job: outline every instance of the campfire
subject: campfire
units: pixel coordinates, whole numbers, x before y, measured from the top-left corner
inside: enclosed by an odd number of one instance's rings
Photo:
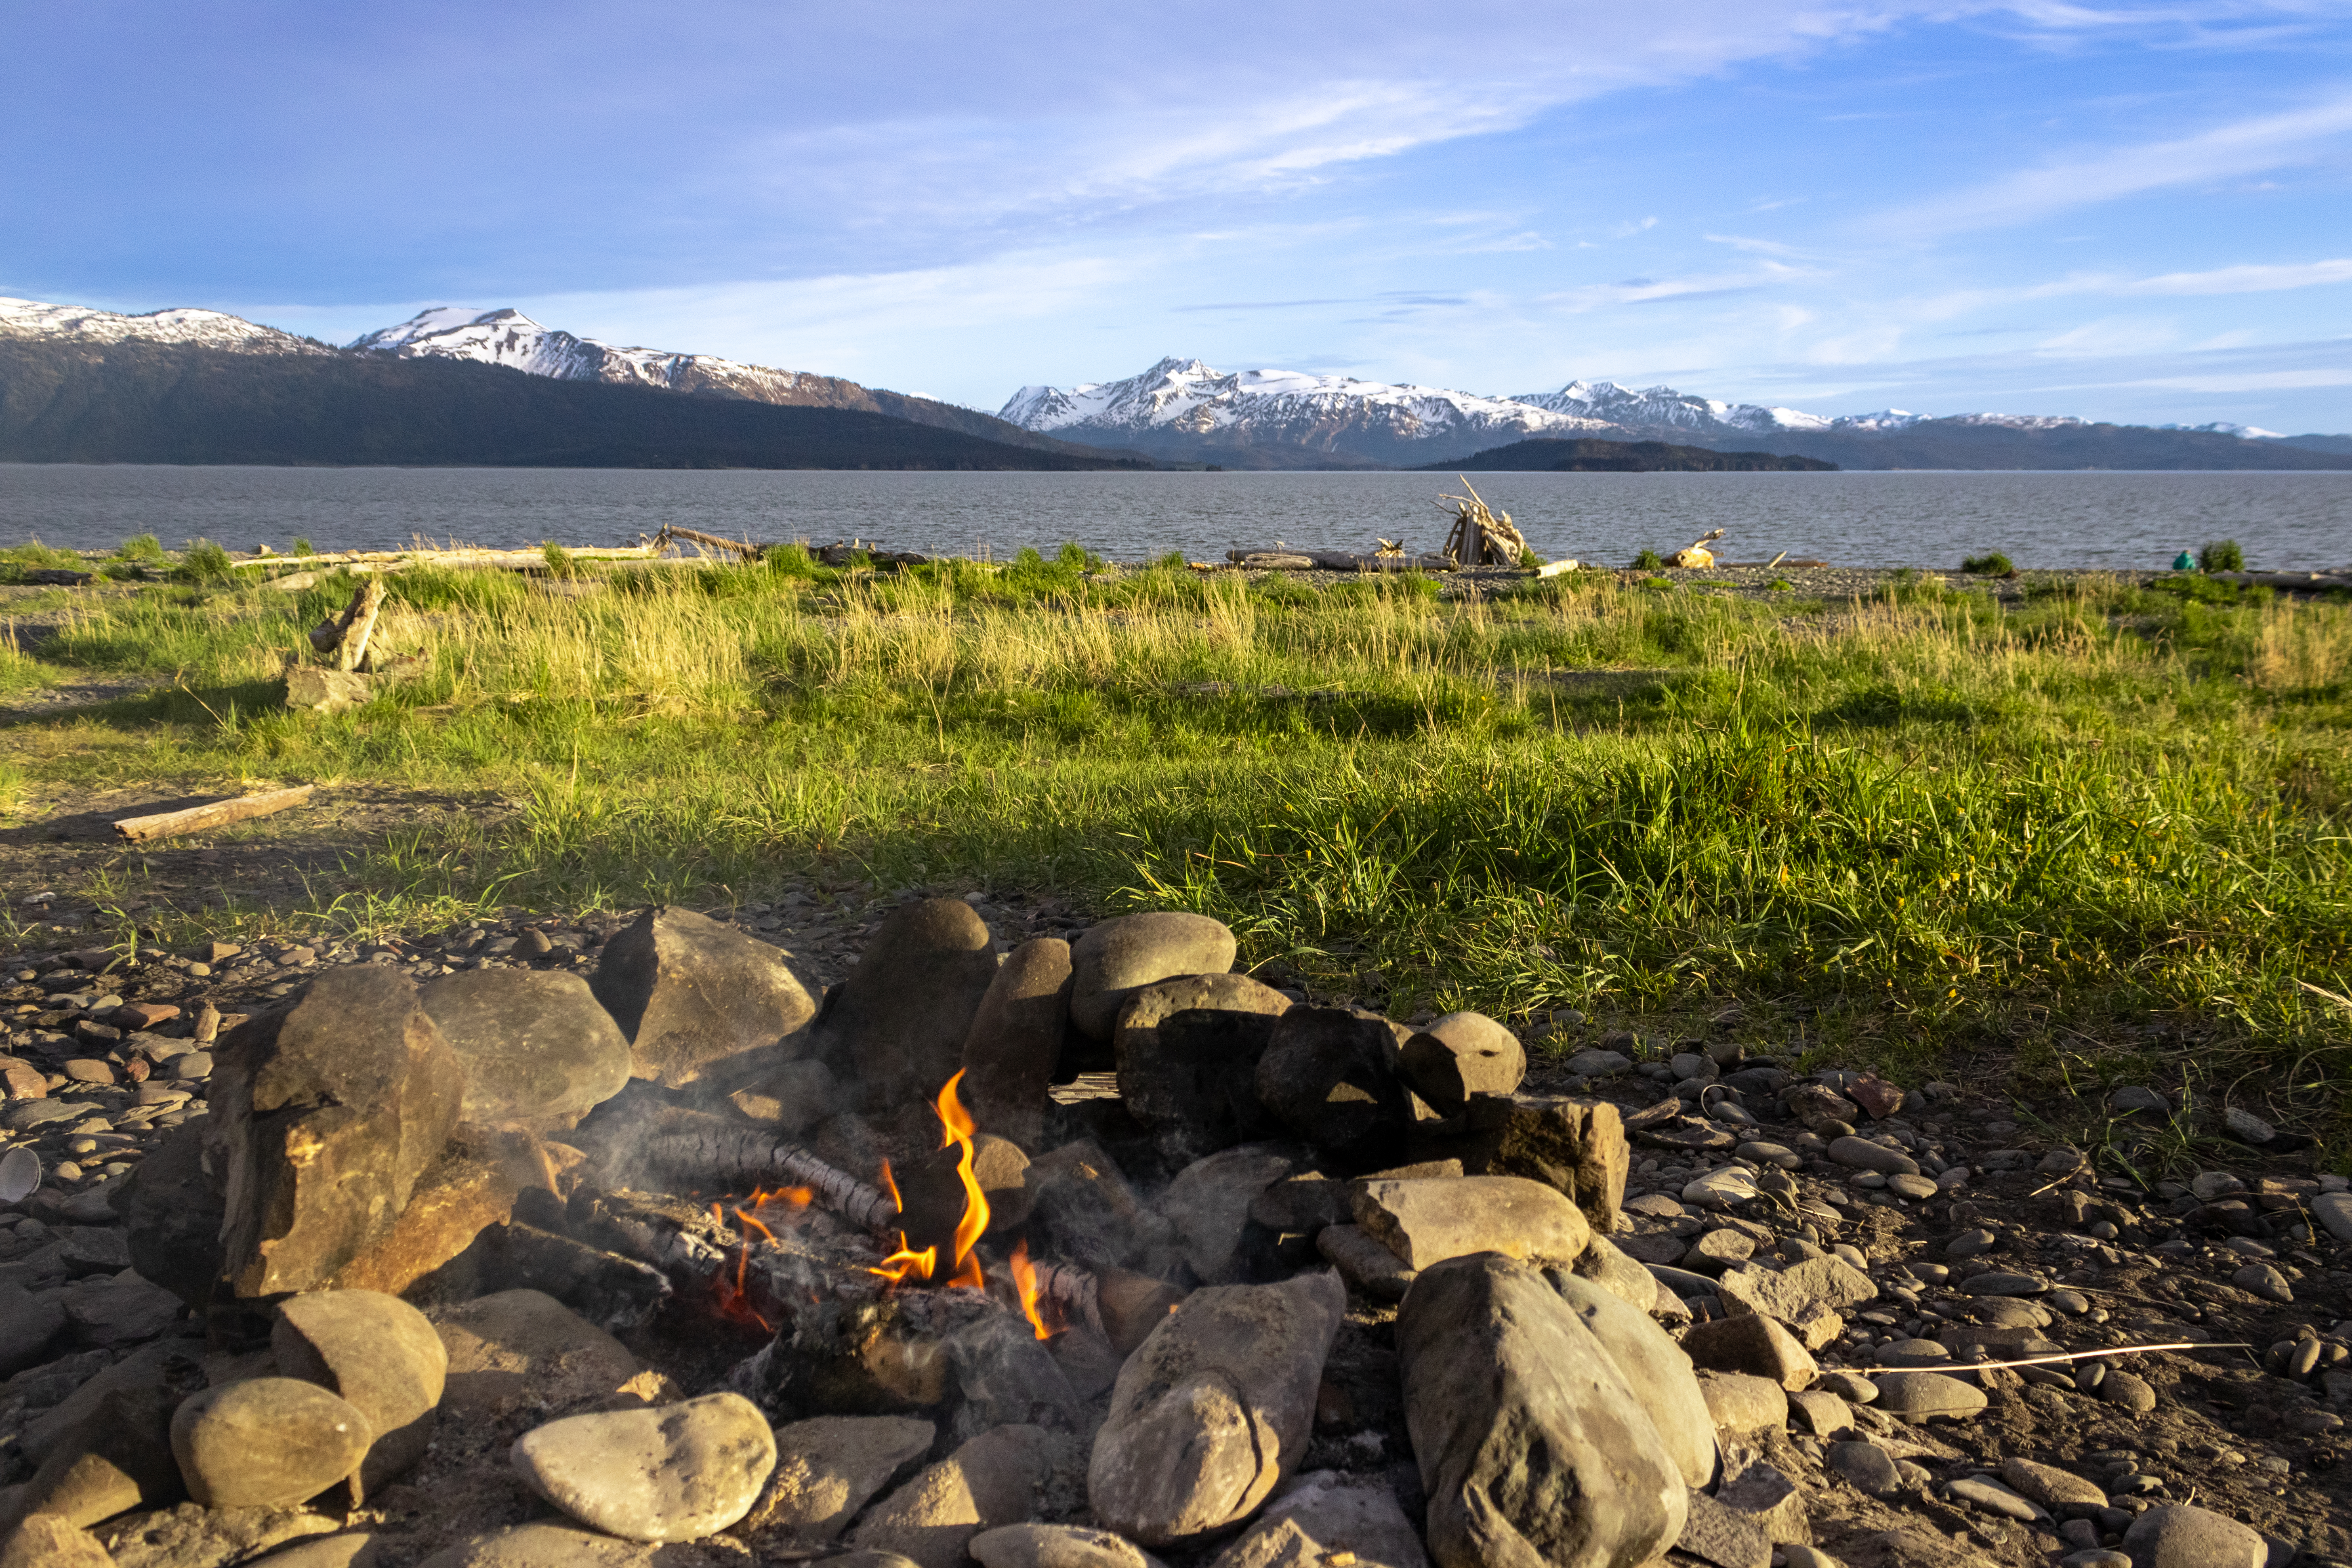
[[[1472,1012],[1402,1024],[1353,1005],[1318,1005],[1236,972],[1234,933],[1192,913],[1133,914],[1003,953],[961,900],[901,906],[844,983],[817,996],[784,952],[695,914],[656,909],[605,943],[592,974],[488,967],[432,981],[354,963],[220,1037],[209,1113],[173,1127],[115,1196],[139,1289],[185,1302],[215,1360],[139,1351],[105,1370],[84,1410],[23,1428],[38,1469],[8,1506],[46,1519],[85,1507],[60,1477],[120,1473],[102,1536],[124,1563],[174,1562],[158,1543],[235,1509],[325,1520],[320,1501],[415,1538],[397,1559],[456,1568],[730,1533],[763,1561],[802,1561],[845,1544],[933,1567],[1209,1556],[1407,1568],[1507,1561],[1649,1562],[1667,1549],[1738,1568],[1811,1540],[1790,1412],[1830,1435],[1853,1411],[1811,1384],[1865,1303],[1920,1299],[1833,1239],[1852,1195],[1799,1183],[1803,1155],[1769,1142],[1742,1100],[1808,1131],[1780,1133],[1909,1202],[1947,1200],[1899,1136],[1860,1137],[1863,1120],[1899,1129],[1907,1094],[1859,1074],[1802,1081],[1724,1041],[1658,1064],[1674,1092],[1625,1119],[1607,1098],[1527,1092],[1527,1052],[1511,1028]],[[1873,1373],[1910,1420],[1982,1408],[1982,1390],[1937,1371]],[[1686,1174],[1625,1214],[1630,1133]],[[1571,1087],[1634,1067],[1604,1049],[1569,1059]],[[536,1498],[477,1521],[439,1507],[450,1498]]]

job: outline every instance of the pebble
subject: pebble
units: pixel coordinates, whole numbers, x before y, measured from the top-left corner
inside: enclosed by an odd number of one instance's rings
[[[2154,1389],[2141,1378],[2132,1373],[2111,1370],[2099,1383],[2098,1392],[2101,1398],[2138,1414],[2146,1414],[2157,1408],[2158,1399]]]
[[[1919,1167],[1908,1155],[1850,1133],[1836,1139],[1829,1145],[1828,1157],[1833,1163],[1856,1169],[1874,1172],[1884,1174],[1919,1174]]]
[[[1880,1390],[1876,1407],[1906,1420],[1918,1420],[1933,1416],[1969,1417],[1985,1410],[1989,1401],[1984,1392],[1973,1385],[1940,1373],[1919,1371],[1897,1371],[1876,1374],[1873,1380]]]
[[[2135,1086],[2126,1086],[2116,1089],[2108,1099],[2109,1109],[2120,1115],[2146,1111],[2167,1114],[2170,1111],[2170,1104],[2162,1094],[2151,1089]]]
[[[1870,1378],[1855,1372],[1839,1370],[1823,1373],[1817,1381],[1816,1387],[1852,1404],[1867,1405],[1874,1402],[1878,1396],[1877,1386]]]
[[[594,1413],[552,1421],[522,1436],[511,1451],[516,1468],[534,1491],[576,1520],[608,1534],[642,1542],[697,1540],[725,1529],[748,1514],[777,1461],[776,1441],[760,1408],[740,1394],[722,1393],[656,1408]]]
[[[2049,1282],[2039,1276],[1999,1270],[1972,1275],[1962,1282],[1960,1289],[1969,1295],[2011,1297],[2038,1295],[2049,1289]]]
[[[1937,1369],[1950,1364],[1951,1354],[1948,1349],[1936,1341],[1921,1339],[1898,1340],[1878,1347],[1874,1357],[1877,1366],[1893,1369]]]
[[[2233,1285],[2256,1296],[2279,1303],[2291,1303],[2294,1300],[2293,1291],[2284,1276],[2273,1265],[2257,1262],[2238,1269],[2231,1277]]]
[[[1824,1452],[1823,1463],[1869,1497],[1884,1499],[1901,1491],[1903,1483],[1893,1458],[1883,1449],[1864,1440],[1831,1443]]]
[[[1949,1482],[1946,1488],[1948,1494],[1981,1509],[2028,1523],[2049,1521],[2049,1514],[2035,1503],[1982,1477],[1969,1477]]]
[[[1901,1196],[1917,1200],[1924,1200],[1934,1197],[1940,1190],[1937,1181],[1920,1175],[1898,1174],[1886,1177],[1886,1187]]]

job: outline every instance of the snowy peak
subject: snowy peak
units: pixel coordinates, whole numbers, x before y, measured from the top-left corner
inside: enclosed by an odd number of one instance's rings
[[[715,356],[611,345],[544,326],[511,307],[487,310],[446,307],[425,310],[400,324],[366,334],[348,345],[352,351],[390,353],[404,357],[455,358],[505,367],[556,379],[642,384],[678,392],[713,391],[765,402],[792,402],[806,378],[798,373],[750,365]]]
[[[1601,421],[1625,430],[1672,438],[1700,435],[1766,434],[1778,431],[1828,429],[1832,422],[1818,416],[1783,407],[1727,403],[1687,395],[1664,385],[1635,391],[1610,382],[1588,383],[1575,381],[1555,393],[1524,395],[1513,400],[1531,405]]]
[[[1179,441],[1224,447],[1296,447],[1373,460],[1400,458],[1431,439],[1470,447],[1541,435],[1582,435],[1611,428],[1587,416],[1455,391],[1276,369],[1221,373],[1199,360],[1170,356],[1133,377],[1066,388],[1024,386],[1006,403],[997,416],[1034,431],[1163,447]]]
[[[315,353],[332,352],[300,337],[221,312],[197,309],[173,309],[134,315],[0,296],[0,336],[107,344],[129,342],[150,342],[245,353]]]

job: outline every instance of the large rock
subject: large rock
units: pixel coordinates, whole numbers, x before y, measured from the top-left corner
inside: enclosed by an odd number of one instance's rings
[[[465,1253],[486,1230],[508,1224],[525,1187],[547,1187],[550,1177],[541,1148],[528,1133],[461,1128],[440,1157],[419,1180],[409,1201],[389,1231],[367,1245],[321,1285],[329,1290],[367,1290],[398,1296]]]
[[[992,978],[962,1044],[961,1063],[966,1074],[960,1093],[982,1130],[1005,1137],[1026,1150],[1036,1150],[1042,1141],[1051,1080],[1067,1030],[1072,967],[1069,943],[1055,938],[1035,938],[1013,948]]]
[[[1383,1481],[1322,1470],[1304,1477],[1267,1505],[1258,1521],[1217,1557],[1210,1568],[1324,1568],[1325,1564],[1352,1562],[1352,1568],[1427,1568],[1428,1560],[1415,1529],[1397,1501],[1393,1489]]]
[[[931,1448],[937,1430],[930,1421],[894,1416],[818,1416],[775,1428],[777,1464],[738,1532],[753,1540],[798,1546],[820,1546],[835,1539],[873,1498],[909,1472]]]
[[[1361,1183],[1355,1203],[1356,1222],[1387,1245],[1407,1268],[1421,1271],[1446,1259],[1491,1251],[1513,1258],[1539,1258],[1570,1264],[1585,1251],[1591,1237],[1583,1212],[1556,1189],[1525,1178],[1499,1176],[1444,1179],[1373,1180]]]
[[[1463,1111],[1473,1095],[1507,1097],[1517,1089],[1526,1074],[1526,1053],[1519,1040],[1507,1027],[1482,1014],[1465,1011],[1445,1015],[1423,1026],[1405,1042],[1402,1055],[1402,1072],[1412,1089],[1441,1117],[1452,1117]]]
[[[171,1443],[191,1497],[211,1510],[288,1507],[310,1498],[357,1471],[373,1436],[365,1417],[353,1405],[311,1383],[293,1378],[264,1377],[234,1382],[203,1391],[183,1403],[172,1417]]]
[[[279,1374],[313,1383],[341,1395],[365,1415],[374,1438],[362,1467],[362,1483],[369,1492],[415,1465],[430,1444],[449,1358],[431,1322],[420,1310],[387,1294],[354,1289],[299,1295],[282,1303],[271,1336],[272,1353]]]
[[[1097,1521],[1146,1546],[1197,1542],[1247,1518],[1294,1468],[1310,1438],[1323,1365],[1345,1309],[1345,1294],[1336,1276],[1318,1272],[1275,1285],[1213,1288],[1196,1291],[1159,1324],[1121,1369],[1090,1458],[1087,1490]]]
[[[19,1443],[24,1456],[35,1465],[44,1464],[52,1455],[70,1446],[109,1400],[120,1393],[143,1396],[162,1383],[194,1386],[203,1381],[198,1360],[205,1353],[202,1341],[165,1340],[142,1346],[89,1378],[49,1410],[31,1417],[23,1427]]]
[[[0,1377],[6,1377],[47,1361],[68,1324],[65,1304],[58,1291],[46,1290],[37,1298],[15,1282],[0,1282]]]
[[[25,1515],[41,1513],[61,1518],[77,1526],[89,1526],[135,1508],[165,1508],[186,1494],[169,1437],[173,1405],[196,1384],[193,1367],[184,1377],[112,1390],[78,1427],[54,1448],[14,1499],[0,1503],[0,1532]]]
[[[1033,1247],[1099,1271],[1111,1267],[1132,1267],[1142,1272],[1166,1278],[1181,1263],[1182,1244],[1166,1217],[1142,1204],[1115,1161],[1097,1144],[1084,1140],[1063,1145],[1034,1160],[1024,1172]]]
[[[1522,1176],[1549,1184],[1573,1199],[1596,1229],[1605,1234],[1617,1228],[1631,1156],[1618,1107],[1605,1100],[1517,1095],[1473,1099],[1459,1116],[1417,1128],[1411,1149],[1414,1159],[1457,1158],[1471,1174]]]
[[[812,1031],[812,1048],[846,1080],[860,1084],[867,1107],[893,1110],[933,1100],[962,1066],[963,1047],[999,969],[988,927],[961,899],[932,899],[902,905],[886,917],[847,979],[831,992]]]
[[[2210,1510],[2189,1505],[2162,1505],[2141,1513],[2126,1532],[2123,1544],[2137,1568],[2263,1568],[2271,1557],[2263,1537],[2251,1527]]]
[[[1489,1254],[1448,1260],[1420,1274],[1395,1322],[1408,1428],[1428,1503],[1425,1538],[1441,1568],[1485,1568],[1491,1563],[1555,1564],[1561,1568],[1630,1568],[1663,1552],[1680,1536],[1688,1506],[1682,1468],[1607,1350],[1536,1267]]]
[[[540,1130],[570,1129],[589,1110],[619,1092],[631,1077],[631,1047],[619,1026],[583,978],[575,974],[500,967],[457,973],[433,981],[420,990],[421,1004],[467,1070],[463,1120],[486,1125],[520,1125]]]
[[[1784,1323],[1801,1324],[1822,1311],[1839,1312],[1875,1299],[1879,1290],[1868,1277],[1836,1257],[1812,1258],[1777,1271],[1758,1268],[1726,1270],[1717,1282],[1717,1293],[1729,1313],[1753,1312],[1780,1319]]]
[[[1681,1346],[1695,1364],[1715,1371],[1766,1377],[1792,1391],[1809,1388],[1818,1376],[1818,1364],[1803,1344],[1778,1321],[1759,1314],[1747,1313],[1692,1325],[1682,1336]]]
[[[632,1075],[674,1088],[692,1082],[721,1064],[775,1046],[813,1019],[817,1008],[809,984],[783,951],[689,910],[656,906],[604,944],[590,989],[630,1040]]]
[[[527,1405],[561,1412],[612,1394],[642,1371],[635,1356],[612,1335],[583,1320],[552,1298],[535,1289],[513,1289],[434,1310],[428,1314],[447,1356],[443,1407],[452,1412],[488,1415]]]
[[[1410,1096],[1397,1069],[1399,1055],[1394,1031],[1384,1018],[1354,1009],[1295,1006],[1282,1015],[1256,1067],[1253,1083],[1258,1102],[1283,1126],[1343,1171],[1377,1170],[1400,1163],[1412,1119]]]
[[[1717,1373],[1701,1371],[1697,1376],[1698,1386],[1717,1430],[1738,1437],[1784,1426],[1789,1417],[1790,1401],[1786,1390],[1777,1382],[1743,1373]]]
[[[404,975],[380,967],[355,965],[323,972],[295,1004],[239,1025],[217,1047],[211,1116],[226,1171],[223,1251],[226,1277],[238,1297],[264,1296],[316,1288],[391,1228],[457,1121],[465,1072]]]
[[[1601,1287],[1556,1268],[1546,1275],[1550,1283],[1609,1356],[1651,1420],[1667,1454],[1674,1459],[1687,1487],[1703,1488],[1714,1479],[1717,1447],[1715,1421],[1698,1384],[1692,1360],[1649,1316]]]
[[[223,1184],[205,1169],[205,1159],[210,1117],[171,1127],[155,1139],[131,1174],[124,1178],[120,1201],[132,1267],[145,1279],[166,1289],[200,1311],[208,1304],[223,1272],[222,1227],[226,1213]],[[0,1361],[0,1372],[12,1370]]]
[[[1139,988],[1175,976],[1229,972],[1237,952],[1237,942],[1229,929],[1210,917],[1180,911],[1157,911],[1114,918],[1088,928],[1072,946],[1073,981],[1070,1018],[1084,1036],[1099,1042],[1111,1043],[1121,1005]]]
[[[115,1559],[88,1531],[56,1515],[35,1512],[0,1540],[0,1568],[115,1568]]]
[[[691,1541],[723,1531],[748,1514],[776,1463],[777,1449],[769,1424],[757,1406],[739,1394],[719,1393],[665,1406],[578,1415],[551,1422],[527,1434],[511,1451],[517,1470],[534,1491],[576,1520],[607,1534],[645,1542]]]
[[[136,1513],[101,1526],[96,1531],[121,1568],[215,1568],[255,1562],[277,1546],[334,1532],[341,1517],[300,1507],[208,1509],[189,1501],[158,1511]]]
[[[1268,1145],[1244,1145],[1199,1160],[1180,1172],[1153,1206],[1169,1220],[1180,1237],[1185,1259],[1199,1280],[1210,1284],[1235,1283],[1244,1276],[1250,1205],[1271,1185],[1292,1173],[1297,1163],[1286,1153]]]
[[[929,1467],[870,1509],[850,1534],[851,1545],[865,1551],[895,1553],[924,1568],[962,1568],[969,1542],[983,1531],[1032,1519],[1051,1467],[1053,1442],[1042,1428],[1023,1424],[997,1427],[963,1443],[948,1458]]]
[[[1140,988],[1129,998],[1119,1012],[1114,1041],[1120,1095],[1129,1112],[1173,1148],[1197,1156],[1266,1132],[1270,1119],[1255,1095],[1254,1077],[1279,1017],[1293,1005],[1289,997],[1244,974],[1216,973],[1176,977]]]

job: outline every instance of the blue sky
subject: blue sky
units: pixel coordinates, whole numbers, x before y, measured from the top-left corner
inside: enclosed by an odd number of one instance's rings
[[[2231,420],[2287,432],[2352,430],[2352,2],[1999,5],[1691,0],[1154,7],[753,4],[271,5],[19,0],[0,65],[0,293],[130,310],[204,304],[341,342],[432,304],[513,305],[583,335],[824,372],[993,409],[1021,383],[1112,379],[1174,353],[1231,369],[1276,365],[1511,394],[1602,377],[1838,414],[1876,409],[2067,413],[2141,422]]]

